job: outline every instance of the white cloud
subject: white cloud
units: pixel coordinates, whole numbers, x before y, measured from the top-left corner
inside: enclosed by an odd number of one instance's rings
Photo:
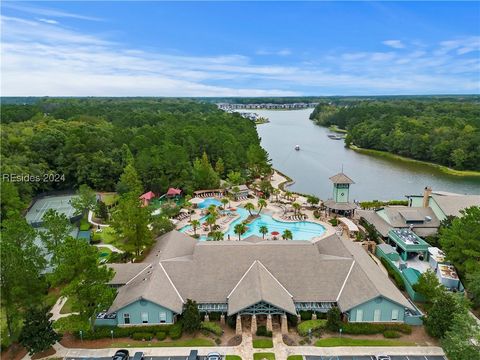
[[[402,42],[401,40],[388,40],[381,42],[385,45],[396,49],[400,49],[405,48],[405,46]]]
[[[73,18],[81,20],[96,21],[102,21],[102,19],[95,17],[67,12],[54,9],[34,7],[10,1],[2,1],[2,7],[16,10],[21,12],[33,14],[43,16],[49,17],[68,18]]]
[[[292,54],[291,50],[286,48],[284,49],[283,49],[275,51],[271,51],[263,49],[261,49],[257,51],[256,52],[257,55],[265,55],[284,56],[288,56]]]
[[[53,24],[54,25],[59,23],[58,21],[51,19],[40,18],[36,20],[49,24]]]
[[[239,54],[221,54],[214,56],[193,56],[182,54],[170,54],[125,47],[120,43],[107,40],[98,35],[79,33],[56,24],[12,17],[2,17],[3,40],[2,77],[1,89],[4,96],[56,96],[290,96],[305,94],[399,94],[479,92],[478,76],[479,62],[467,56],[457,57],[447,52],[438,56],[428,49],[397,52],[334,52],[290,65],[278,65],[273,62],[265,65],[258,65],[249,57]],[[465,41],[452,49],[460,49],[472,43]],[[433,51],[452,45],[446,42]]]

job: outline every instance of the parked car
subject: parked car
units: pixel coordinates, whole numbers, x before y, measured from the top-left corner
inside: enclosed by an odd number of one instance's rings
[[[208,354],[207,355],[206,360],[220,360],[222,359],[221,355],[217,352],[212,352]]]
[[[187,359],[188,360],[197,360],[198,358],[198,351],[196,350],[191,350],[189,355]]]
[[[133,357],[133,360],[144,360],[144,353],[142,352],[136,352]]]
[[[129,351],[125,349],[122,349],[117,351],[116,352],[112,358],[112,360],[130,360]]]
[[[391,360],[391,357],[388,355],[377,355],[375,356],[376,360]]]

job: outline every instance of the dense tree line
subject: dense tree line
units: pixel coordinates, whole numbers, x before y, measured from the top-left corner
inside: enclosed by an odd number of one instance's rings
[[[346,141],[347,146],[351,144],[364,148],[385,151],[419,160],[432,162],[461,170],[480,170],[480,105],[476,97],[463,99],[436,99],[368,100],[347,102],[322,102],[315,108],[310,118],[320,125],[327,126],[335,125],[340,128],[348,130]]]
[[[161,193],[171,186],[182,188],[188,192],[197,187],[193,174],[196,159],[201,159],[205,152],[212,167],[222,172],[217,175],[221,178],[231,171],[239,171],[248,177],[247,162],[254,172],[268,168],[266,152],[259,146],[259,140],[254,124],[237,114],[229,114],[217,109],[215,105],[191,100],[161,99],[64,98],[60,99],[44,98],[33,104],[9,104],[2,106],[2,174],[27,174],[43,178],[44,174],[64,174],[64,181],[50,181],[18,182],[1,190],[7,193],[18,193],[23,200],[36,193],[52,190],[77,188],[83,183],[97,190],[111,191],[116,189],[116,185],[129,157],[133,157],[135,166],[145,190]],[[7,211],[2,205],[2,213]]]

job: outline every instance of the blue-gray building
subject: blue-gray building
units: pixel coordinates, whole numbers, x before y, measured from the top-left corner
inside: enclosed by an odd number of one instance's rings
[[[242,317],[250,317],[253,328],[260,321],[266,320],[267,327],[271,327],[273,321],[281,322],[283,332],[287,329],[286,314],[296,315],[303,310],[325,312],[337,305],[349,322],[395,322],[418,323],[420,314],[413,304],[407,300],[359,244],[332,235],[317,241],[300,241],[266,240],[253,236],[241,241],[199,241],[183,233],[173,231],[157,239],[156,244],[144,261],[136,264],[112,264],[116,274],[111,284],[119,289],[111,308],[98,316],[97,325],[119,325],[166,324],[175,322],[187,299],[195,300],[201,313],[220,312],[223,320],[226,316],[236,316],[237,323],[241,324]]]

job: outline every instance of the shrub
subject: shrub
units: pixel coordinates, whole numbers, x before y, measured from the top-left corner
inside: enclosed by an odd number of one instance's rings
[[[221,343],[221,339],[219,338],[215,338],[215,343],[216,345],[220,345]]]
[[[221,336],[223,332],[223,331],[220,326],[216,323],[212,322],[202,322],[201,325],[201,329],[205,330],[214,334],[218,336]]]
[[[312,331],[325,328],[327,321],[325,320],[318,319],[316,320],[309,320],[301,322],[297,327],[297,329],[298,333],[302,336],[307,336],[309,333],[309,331]]]
[[[338,331],[341,325],[342,325],[341,318],[341,313],[338,307],[332,307],[327,313],[327,320],[326,327],[331,331]]]
[[[272,337],[272,333],[271,331],[267,331],[266,326],[262,325],[260,326],[258,326],[256,333],[257,337],[258,336]]]
[[[167,335],[167,333],[165,332],[157,332],[155,337],[156,337],[157,340],[162,341],[166,339]]]
[[[311,311],[300,311],[301,322],[302,321],[311,320],[312,318],[312,316],[313,312]]]
[[[86,330],[88,331],[83,331],[83,339],[88,340],[93,340],[105,338],[112,338],[111,330],[113,330],[113,338],[131,337],[135,333],[139,332],[139,327],[119,327],[103,326],[99,326],[94,329],[94,331]],[[144,332],[155,334],[159,332],[169,332],[169,329],[175,325],[166,324],[164,325],[160,325],[142,326],[141,330]],[[72,333],[77,338],[79,338],[79,334],[78,331]],[[89,327],[84,327],[81,329],[86,329]]]
[[[172,340],[175,340],[179,339],[182,335],[182,324],[181,322],[177,322],[177,323],[171,326],[168,332],[169,336]]]
[[[383,336],[386,338],[397,338],[401,337],[401,335],[398,331],[392,330],[387,330],[383,332]]]
[[[153,338],[153,334],[152,333],[144,332],[136,332],[138,333],[133,333],[131,337],[134,340],[139,340],[148,341],[152,339]]]
[[[234,329],[236,328],[236,316],[234,315],[232,316],[228,316],[226,320],[227,325],[231,328]]]
[[[296,327],[298,323],[298,317],[296,315],[288,314],[287,316],[288,324],[292,327]]]
[[[402,277],[401,276],[392,266],[386,259],[382,257],[380,260],[386,269],[389,275],[389,276],[393,278],[397,286],[400,290],[405,290],[405,285]]]
[[[377,323],[346,323],[342,325],[342,329],[343,333],[347,334],[356,335],[363,335],[378,334],[383,333],[388,330],[391,330],[403,333],[404,334],[411,334],[412,330],[410,325],[404,324],[399,324]]]
[[[219,321],[221,316],[221,313],[219,312],[213,312],[209,313],[209,320],[212,321]]]
[[[333,226],[337,226],[338,224],[338,220],[335,218],[328,220]]]

